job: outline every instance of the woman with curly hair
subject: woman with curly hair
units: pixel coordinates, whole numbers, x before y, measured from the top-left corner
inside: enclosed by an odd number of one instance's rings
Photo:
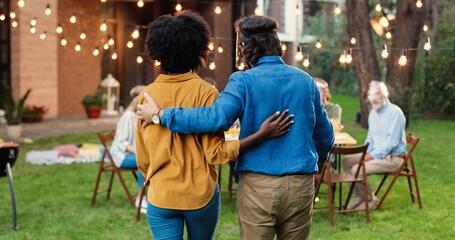
[[[200,134],[185,134],[173,133],[160,125],[152,125],[142,128],[140,121],[136,130],[136,149],[138,168],[146,177],[145,183],[148,187],[147,198],[147,216],[154,239],[182,239],[184,226],[186,226],[188,239],[204,240],[213,238],[219,215],[220,207],[220,198],[219,187],[217,183],[217,172],[214,164],[222,164],[237,160],[238,153],[266,139],[279,136],[287,132],[290,124],[290,117],[285,117],[285,111],[281,114],[275,113],[264,122],[257,132],[240,141],[225,141],[223,132]],[[210,35],[208,26],[201,16],[191,12],[183,11],[174,16],[165,14],[150,24],[146,41],[146,47],[150,59],[161,62],[160,68],[162,72],[153,83],[147,86],[142,92],[154,96],[162,107],[189,107],[208,106],[212,104],[218,96],[217,90],[198,76],[195,72],[203,63],[207,57],[209,40]],[[145,103],[143,94],[139,98],[139,103]]]

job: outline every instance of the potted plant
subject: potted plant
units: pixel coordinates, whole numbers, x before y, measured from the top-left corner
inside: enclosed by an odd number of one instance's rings
[[[37,122],[41,122],[43,119],[44,114],[46,113],[48,109],[44,106],[40,105],[34,105],[30,106],[26,105],[27,106],[24,106],[22,118],[22,122],[30,123]]]
[[[85,95],[83,99],[82,98],[82,103],[86,111],[86,113],[88,118],[98,118],[100,115],[102,109],[105,105],[106,101],[105,97],[102,91],[101,90],[97,90],[94,94],[90,95]]]
[[[21,120],[23,114],[23,110],[25,102],[29,95],[32,89],[27,90],[27,91],[20,99],[16,100],[13,96],[11,91],[4,81],[0,81],[0,108],[4,110],[6,122],[7,124],[6,128],[8,137],[14,139],[18,139],[21,135],[22,131]]]

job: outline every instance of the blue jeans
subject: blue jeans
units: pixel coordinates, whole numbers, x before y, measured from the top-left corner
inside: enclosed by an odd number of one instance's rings
[[[220,212],[220,197],[219,188],[217,184],[215,193],[210,202],[205,206],[199,209],[193,210],[177,210],[161,208],[154,206],[148,201],[147,210],[147,216],[152,233],[155,240],[164,239],[168,239],[179,240],[183,239],[184,224],[186,225],[188,240],[208,240],[213,239]]]
[[[127,152],[129,153],[126,153],[125,157],[122,162],[120,166],[122,168],[137,168],[136,155],[133,153]],[[138,185],[138,189],[141,189],[142,187],[144,176],[140,173],[142,172],[138,171],[137,178]]]

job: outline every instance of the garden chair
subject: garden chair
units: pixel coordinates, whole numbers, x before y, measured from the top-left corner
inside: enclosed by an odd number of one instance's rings
[[[409,149],[401,165],[397,171],[389,173],[382,173],[384,176],[382,180],[377,188],[374,193],[377,196],[381,188],[384,184],[388,176],[393,176],[393,178],[382,197],[381,197],[376,209],[380,208],[383,202],[399,177],[406,177],[407,179],[411,200],[414,204],[416,196],[419,206],[419,208],[422,209],[422,205],[420,193],[418,183],[417,175],[415,167],[414,160],[412,155],[417,145],[420,140],[419,138],[412,135],[410,132],[407,136],[407,144]],[[411,178],[413,179],[415,188],[415,192],[413,191]]]
[[[334,226],[334,212],[343,213],[357,211],[355,210],[346,210],[355,185],[356,184],[363,184],[366,221],[369,222],[370,220],[369,216],[368,201],[367,177],[365,169],[364,160],[368,144],[357,146],[334,146],[331,152],[324,163],[321,171],[315,193],[315,198],[318,196],[321,184],[324,183],[328,185],[328,194],[329,208],[330,224]],[[342,172],[340,168],[338,171],[332,171],[332,164],[330,161],[330,156],[335,155],[339,160],[343,156],[354,154],[357,154],[361,152],[361,157],[357,168],[354,175]],[[337,210],[334,210],[334,192],[333,188],[336,183],[340,184],[345,183],[351,184],[344,205]]]
[[[131,172],[136,180],[137,182],[137,173],[136,175],[137,168],[120,168],[116,166],[113,160],[112,156],[110,152],[108,143],[112,142],[115,136],[115,131],[111,131],[107,133],[103,133],[99,132],[97,134],[99,138],[104,149],[100,163],[93,196],[92,201],[92,207],[95,203],[97,195],[102,193],[107,192],[107,199],[109,199],[111,193],[114,176],[115,175],[117,176],[132,206],[135,207],[135,202],[122,176],[122,172]],[[103,190],[99,190],[99,188],[101,177],[104,172],[111,172],[107,189]]]

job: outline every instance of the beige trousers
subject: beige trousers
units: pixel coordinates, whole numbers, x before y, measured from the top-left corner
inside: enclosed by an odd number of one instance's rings
[[[378,173],[394,172],[399,168],[403,161],[403,158],[399,157],[391,157],[389,154],[386,158],[382,159],[376,159],[370,160],[365,162],[365,170],[367,175]],[[358,167],[359,159],[360,161],[361,154],[355,154],[347,156],[343,159],[343,168],[344,172],[354,175]],[[354,190],[354,195],[361,197],[363,196],[363,186],[360,184],[356,184]],[[371,190],[370,185],[367,179],[368,195],[369,199],[371,200],[373,196]],[[360,176],[362,173],[360,170]]]
[[[239,219],[240,231],[240,236],[242,240],[273,240],[276,234],[278,239],[284,239],[288,240],[297,239],[307,239],[310,231],[312,216],[313,200],[314,192],[313,175],[300,175],[272,176],[250,172],[241,172],[240,177],[237,194],[237,210]]]

